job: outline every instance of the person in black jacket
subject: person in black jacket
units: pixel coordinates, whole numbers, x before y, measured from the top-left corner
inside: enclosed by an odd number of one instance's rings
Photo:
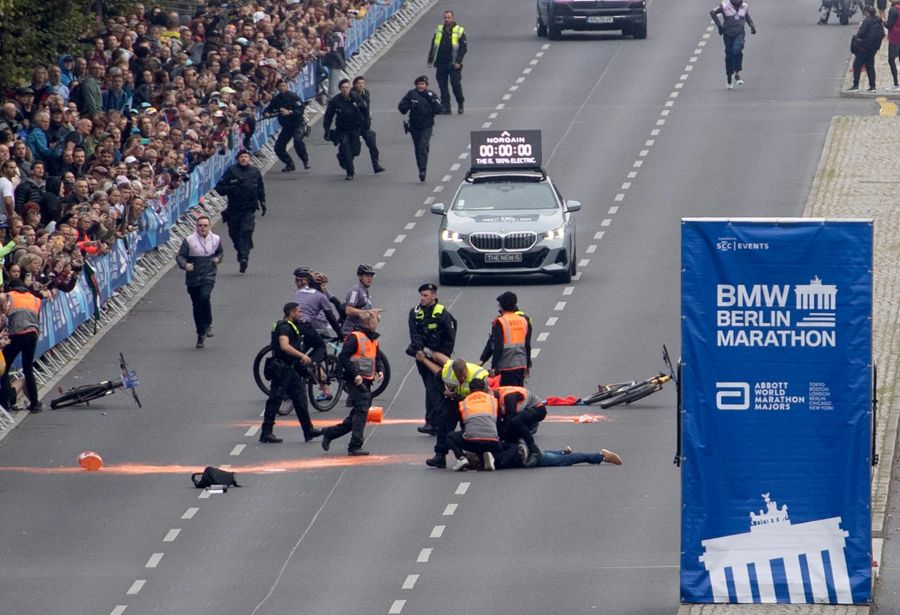
[[[867,4],[863,8],[864,18],[854,38],[855,44],[851,43],[851,50],[854,54],[853,71],[853,83],[848,92],[858,92],[862,66],[865,66],[869,85],[868,92],[876,92],[875,56],[881,45],[884,35],[884,25],[877,15],[875,7]]]
[[[283,79],[279,79],[276,83],[278,91],[264,111],[266,117],[277,116],[282,129],[279,134],[274,145],[274,150],[277,156],[285,165],[281,172],[291,172],[295,170],[295,166],[286,146],[293,140],[295,150],[305,169],[310,169],[309,157],[304,141],[306,126],[304,113],[306,104],[297,94],[289,90],[287,82]]]
[[[262,174],[257,168],[251,165],[249,152],[242,150],[237,154],[237,163],[228,168],[214,190],[228,197],[228,206],[222,213],[223,220],[227,223],[229,236],[233,243],[242,274],[247,270],[250,251],[253,247],[253,233],[255,229],[255,211],[260,208],[263,217],[266,213],[266,198]]]
[[[755,25],[750,15],[748,6],[744,0],[722,0],[721,5],[711,10],[709,14],[723,39],[725,50],[726,87],[731,90],[735,85],[739,86],[745,84],[741,76],[743,59],[743,51],[745,40],[745,23],[750,26],[751,34],[756,34]],[[718,15],[722,15],[722,22],[718,20]]]
[[[414,150],[419,173],[419,181],[424,182],[426,177],[429,149],[434,123],[434,115],[442,113],[442,106],[435,93],[428,89],[428,78],[423,75],[416,78],[415,83],[415,89],[409,90],[398,105],[398,110],[403,114],[409,113],[408,131],[411,135],[414,146]]]
[[[429,67],[434,66],[436,71],[436,77],[441,95],[442,113],[451,114],[450,99],[450,92],[448,88],[448,78],[458,105],[458,113],[462,114],[464,110],[464,98],[461,84],[463,60],[467,52],[467,40],[464,28],[456,23],[453,11],[449,10],[443,12],[443,22],[436,27],[434,35],[432,39],[427,62]]]
[[[407,355],[414,357],[418,351],[423,351],[427,348],[430,354],[441,353],[449,358],[454,351],[456,332],[456,320],[438,300],[436,295],[437,287],[434,283],[424,283],[418,289],[420,303],[410,310],[408,320],[410,343],[406,351]],[[434,436],[437,432],[437,423],[443,400],[444,387],[440,376],[432,372],[421,362],[417,361],[416,364],[425,389],[425,424],[416,429],[421,433]]]
[[[327,106],[323,121],[326,141],[331,141],[339,147],[337,157],[341,167],[346,173],[345,180],[352,180],[355,174],[354,158],[360,154],[361,148],[360,138],[362,132],[368,124],[368,109],[364,100],[351,90],[351,82],[347,79],[342,79],[339,86],[341,91],[331,99]],[[335,128],[331,129],[333,121]]]
[[[204,338],[212,336],[211,294],[216,280],[217,266],[222,260],[223,252],[220,237],[211,231],[211,222],[209,216],[201,215],[196,219],[196,231],[183,240],[176,258],[176,262],[180,268],[186,271],[185,283],[192,302],[193,314],[197,336],[196,348],[204,348]]]
[[[377,147],[375,131],[371,129],[371,99],[369,91],[366,88],[365,78],[362,76],[357,76],[353,81],[352,91],[358,95],[364,100],[367,110],[367,123],[361,134],[363,140],[369,150],[372,163],[373,171],[376,174],[386,171],[380,164],[379,159],[379,151]]]

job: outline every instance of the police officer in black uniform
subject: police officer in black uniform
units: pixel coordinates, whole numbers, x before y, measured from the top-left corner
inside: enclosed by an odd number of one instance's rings
[[[228,227],[228,232],[236,251],[241,273],[247,270],[250,251],[253,247],[253,233],[255,229],[255,212],[259,208],[264,216],[266,212],[266,199],[262,173],[258,169],[250,164],[250,155],[245,149],[237,154],[237,163],[228,168],[214,189],[221,194],[227,196],[228,206],[221,214]]]
[[[361,148],[360,138],[362,132],[369,123],[369,113],[365,101],[357,94],[352,92],[350,80],[342,79],[339,84],[340,92],[331,99],[327,106],[323,121],[326,140],[331,141],[339,147],[337,157],[340,165],[346,172],[345,180],[352,180],[355,174],[354,158],[360,154]],[[335,126],[334,130],[330,129],[333,121]]]
[[[293,138],[295,150],[305,169],[310,169],[308,152],[303,139],[306,135],[305,109],[306,103],[302,101],[297,94],[289,90],[287,82],[283,79],[279,79],[276,83],[278,91],[264,111],[266,117],[277,116],[282,129],[279,134],[274,145],[275,154],[285,165],[281,172],[291,172],[295,170],[295,165],[286,148]]]
[[[406,351],[409,356],[415,357],[416,352],[427,349],[432,353],[438,352],[450,357],[454,351],[457,321],[451,314],[438,300],[436,295],[437,287],[434,283],[424,283],[418,289],[420,299],[418,305],[410,310],[408,320],[410,343]],[[432,372],[424,363],[417,360],[416,364],[425,389],[426,398],[425,425],[417,428],[420,433],[435,435],[443,401],[444,386],[439,375]]]
[[[412,138],[416,160],[419,172],[419,180],[424,183],[426,176],[430,140],[432,135],[434,123],[434,116],[441,113],[443,108],[435,93],[428,89],[428,77],[423,75],[415,78],[415,88],[408,91],[398,105],[398,110],[403,114],[409,113],[408,130]]]
[[[321,356],[325,349],[324,343],[311,325],[301,321],[301,310],[297,302],[288,302],[283,307],[283,319],[275,324],[271,334],[272,362],[270,393],[266,403],[261,433],[259,440],[263,443],[282,443],[282,439],[274,436],[273,429],[278,409],[284,399],[290,399],[293,405],[307,442],[322,435],[321,431],[314,428],[308,412],[307,396],[301,371],[305,373],[308,366],[313,363],[314,355]]]
[[[365,78],[362,76],[357,76],[353,81],[352,91],[358,95],[364,100],[367,110],[367,124],[363,130],[361,136],[369,151],[374,174],[378,174],[384,172],[385,168],[380,164],[379,159],[380,155],[377,146],[375,131],[371,129],[371,100],[370,93],[366,88]]]

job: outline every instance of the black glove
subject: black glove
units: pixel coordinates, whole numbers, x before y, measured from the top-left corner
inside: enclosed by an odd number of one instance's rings
[[[723,35],[724,33],[724,29],[722,26],[718,26],[718,33],[719,35]]]
[[[756,30],[755,28],[751,28],[751,34],[754,35],[756,34]]]
[[[332,140],[332,132],[330,129],[326,129],[324,134],[324,138],[327,142]]]
[[[265,216],[267,212],[267,208],[265,203],[263,202],[259,202],[259,207],[261,211],[261,217]]]
[[[409,345],[405,350],[405,354],[409,356],[414,358],[419,349],[416,349],[413,345]]]

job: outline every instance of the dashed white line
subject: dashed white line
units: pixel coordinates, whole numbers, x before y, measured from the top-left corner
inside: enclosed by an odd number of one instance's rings
[[[496,105],[495,109],[497,110],[501,110],[505,109],[505,105],[504,103],[500,103]]]
[[[384,268],[386,264],[385,262],[378,261],[373,267],[374,269],[379,270]]]
[[[516,79],[516,83],[520,84],[527,80],[526,79],[525,77],[520,77]]]
[[[407,236],[404,234],[399,234],[394,238],[394,243],[401,243],[405,240]]]
[[[586,258],[585,259],[581,259],[578,264],[578,267],[580,267],[584,268],[588,266],[590,262],[590,259]]]
[[[684,85],[684,83],[682,82],[677,82],[674,87],[677,89],[682,89]]]
[[[510,100],[512,96],[513,95],[506,93],[508,94],[504,94],[501,98],[503,100]]]
[[[568,286],[564,288],[563,292],[563,296],[567,296],[572,295],[576,287],[572,286]]]
[[[196,507],[189,507],[181,517],[181,519],[185,520],[189,520],[193,518],[200,509]]]
[[[488,117],[490,119],[496,119],[498,115],[498,113],[496,112],[491,112]]]
[[[539,58],[542,57],[543,57],[544,53],[543,51],[540,51],[535,53],[535,57]]]
[[[246,438],[247,437],[252,437],[256,435],[259,429],[259,426],[253,426],[248,429],[245,433]]]
[[[542,332],[538,335],[537,340],[538,342],[542,342],[546,341],[549,336],[549,332]]]
[[[529,65],[533,66],[538,64],[539,62],[540,61],[536,59],[532,59],[529,63]]]
[[[565,301],[559,301],[561,302],[557,302],[554,308],[554,311],[561,311],[565,309],[567,302]]]
[[[706,44],[706,40],[702,40],[698,42],[698,46],[701,47],[705,46]],[[704,39],[706,38],[704,35]]]
[[[139,593],[145,584],[147,580],[138,579],[140,580],[135,580],[133,584],[129,588],[126,593],[126,595],[135,595]]]
[[[490,128],[492,124],[491,122],[485,122],[482,124],[482,128]]]
[[[449,175],[444,175],[441,180],[441,182],[449,182],[452,178],[452,176],[448,174]]]
[[[611,219],[605,219],[601,221],[601,226],[606,227],[610,226],[610,225],[612,221]]]
[[[635,161],[633,165],[633,168],[639,168],[642,166],[643,162],[644,161],[639,160],[637,161]]]
[[[427,563],[429,560],[433,550],[433,548],[422,548],[417,558],[417,563]]]
[[[441,516],[452,516],[455,512],[458,506],[458,503],[449,503],[445,508]]]
[[[594,235],[594,239],[597,240],[601,240],[605,233],[604,231],[597,231]]]
[[[470,485],[470,482],[460,482],[456,489],[455,494],[458,495],[465,495]]]
[[[637,171],[630,171],[627,175],[628,178],[630,179],[634,179],[637,175],[638,174]]]
[[[163,557],[165,553],[153,553],[145,565],[145,568],[156,568]]]
[[[620,189],[623,190],[629,190],[632,184],[631,182],[623,182]]]
[[[406,600],[395,600],[392,604],[388,612],[389,615],[397,615],[401,614],[404,607],[406,603]]]
[[[433,192],[438,193],[443,191],[444,187],[443,185],[437,185],[433,190]]]
[[[709,39],[710,37],[710,33],[708,32],[706,33],[704,33],[702,37],[704,39]]]
[[[663,117],[670,115],[670,111],[669,109],[665,109],[661,111],[660,115]]]
[[[406,578],[401,588],[405,590],[414,589],[416,583],[419,577],[419,574],[409,574]]]
[[[689,62],[694,63],[695,63],[698,61],[698,57],[696,56],[691,56],[693,57],[689,58]]]
[[[658,136],[660,133],[660,129],[656,129],[656,128],[651,130],[651,136]]]
[[[391,257],[395,254],[396,250],[395,248],[387,248],[382,256],[387,258]]]
[[[122,615],[125,611],[127,609],[127,605],[117,605],[110,613],[110,615]]]
[[[548,317],[545,327],[546,326],[555,326],[558,320],[558,317],[554,316]]]
[[[655,144],[655,140],[651,139],[649,139],[645,141],[645,147],[651,147]]]
[[[619,206],[611,206],[608,211],[608,214],[613,215],[617,213],[619,209]]]
[[[625,194],[623,193],[619,193],[614,197],[614,201],[619,202],[623,201],[625,197]]]
[[[546,44],[542,44],[541,49],[544,50],[549,49],[551,45],[550,43],[544,43]]]
[[[233,447],[233,448],[230,453],[231,456],[237,456],[241,454],[246,447],[246,444],[238,444]]]
[[[645,157],[649,154],[649,150],[647,149],[641,149],[639,153],[639,157]]]
[[[598,246],[596,244],[592,244],[587,247],[587,248],[585,252],[588,254],[592,254],[596,252]]]
[[[685,71],[687,72],[691,72],[693,69],[694,68],[693,65],[688,65],[685,67]]]
[[[181,529],[177,528],[169,529],[169,531],[164,538],[162,542],[174,542],[180,533]]]
[[[532,71],[533,70],[529,67],[523,69],[523,74],[530,74]]]
[[[467,159],[469,155],[468,152],[467,152],[460,154],[458,157],[458,159],[463,160]]]
[[[574,274],[573,274],[572,278],[573,280],[578,281],[580,280],[582,276],[582,272],[579,271]]]
[[[458,163],[454,163],[450,166],[450,170],[455,172],[456,171],[460,168],[461,165]]]
[[[445,525],[435,525],[430,534],[429,538],[441,538],[446,527]]]
[[[689,75],[685,73],[686,74],[682,74],[679,79],[682,81],[687,80],[689,76]]]
[[[415,228],[416,224],[415,222],[409,222],[411,223],[407,223],[404,228],[406,230],[411,230]]]
[[[669,100],[671,101],[667,101],[664,106],[667,107],[673,107],[675,103],[676,102]]]
[[[516,85],[511,85],[508,90],[513,92],[518,90],[520,86]]]
[[[531,353],[531,358],[533,359],[538,357],[542,349],[538,348],[532,348]]]
[[[702,53],[703,49],[699,47],[694,50],[694,54],[696,54],[698,55]]]
[[[420,209],[415,212],[414,217],[418,218],[423,217],[426,212],[426,210],[424,209]]]
[[[432,204],[435,200],[435,196],[429,196],[424,200],[423,204],[427,206]],[[467,157],[467,154],[464,154],[463,157]]]
[[[209,490],[205,489],[198,494],[198,499],[207,499],[211,496],[211,492]]]

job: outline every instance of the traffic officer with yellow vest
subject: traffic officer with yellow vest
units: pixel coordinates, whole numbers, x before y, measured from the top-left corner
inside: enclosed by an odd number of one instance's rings
[[[424,352],[420,351],[416,353],[417,360],[421,362],[434,374],[439,374],[445,388],[440,413],[436,418],[437,422],[436,442],[434,448],[435,456],[425,461],[428,466],[438,468],[446,468],[446,455],[449,450],[447,440],[448,434],[455,430],[459,421],[458,402],[470,393],[470,384],[473,380],[481,379],[486,381],[489,376],[488,371],[476,364],[467,362],[463,359],[446,360],[442,366],[426,356]]]
[[[277,412],[284,398],[291,400],[307,442],[321,435],[321,431],[314,428],[308,412],[307,395],[300,373],[314,362],[312,355],[321,356],[324,350],[324,343],[311,324],[301,322],[301,308],[297,302],[288,302],[283,307],[284,318],[276,323],[271,333],[272,361],[265,374],[271,379],[269,398],[266,403],[261,433],[259,440],[263,443],[282,443],[282,439],[274,436],[273,429]]]
[[[521,439],[528,447],[530,454],[526,465],[534,465],[540,457],[541,452],[534,440],[533,435],[537,428],[538,423],[546,418],[547,412],[544,401],[526,388],[518,386],[501,386],[494,391],[500,405],[500,412],[499,433],[503,441],[516,445]]]
[[[14,400],[10,398],[11,389],[9,379],[9,371],[18,355],[22,353],[22,367],[24,374],[26,391],[29,398],[29,410],[33,413],[41,412],[43,408],[38,399],[37,385],[34,373],[34,365],[35,353],[40,331],[40,315],[42,299],[31,292],[20,278],[12,278],[7,296],[7,307],[6,311],[8,320],[9,343],[2,351],[6,366],[0,379],[0,403],[5,408],[11,408]]]
[[[418,351],[424,351],[433,356],[435,352],[448,358],[452,355],[455,346],[456,328],[456,320],[438,300],[436,295],[437,287],[434,283],[425,283],[418,288],[419,296],[419,304],[410,310],[408,320],[410,343],[405,353],[414,358]],[[417,368],[422,379],[425,390],[425,424],[417,428],[420,433],[434,435],[438,432],[436,425],[443,397],[443,388],[441,379],[421,362],[416,362]]]
[[[481,365],[491,358],[491,374],[500,374],[500,386],[523,386],[531,367],[531,343],[532,327],[530,319],[517,307],[517,295],[509,290],[497,297],[500,310],[500,315],[492,321],[491,333],[480,358]]]
[[[483,470],[494,471],[494,454],[499,452],[500,441],[497,430],[498,404],[497,398],[488,390],[484,379],[474,379],[470,384],[471,392],[459,404],[459,411],[463,426],[463,431],[454,431],[448,435],[448,445],[457,460],[452,469],[456,471],[464,471],[469,462],[462,451],[468,451],[482,456]]]
[[[467,51],[467,41],[464,28],[456,23],[453,11],[448,10],[443,13],[443,23],[437,26],[432,41],[428,57],[428,67],[434,66],[436,70],[436,78],[440,91],[444,114],[451,114],[450,95],[448,87],[448,78],[458,105],[458,113],[462,114],[464,110],[464,99],[461,82],[461,74],[463,66],[463,60]]]
[[[371,402],[371,388],[375,378],[383,376],[384,367],[378,354],[378,342],[379,334],[375,331],[380,318],[379,312],[371,311],[361,317],[359,326],[345,338],[338,360],[344,374],[344,380],[349,396],[347,404],[351,409],[348,415],[341,423],[322,430],[322,448],[328,452],[332,440],[351,432],[348,450],[349,456],[364,456],[370,453],[362,448],[364,441],[364,431]]]

